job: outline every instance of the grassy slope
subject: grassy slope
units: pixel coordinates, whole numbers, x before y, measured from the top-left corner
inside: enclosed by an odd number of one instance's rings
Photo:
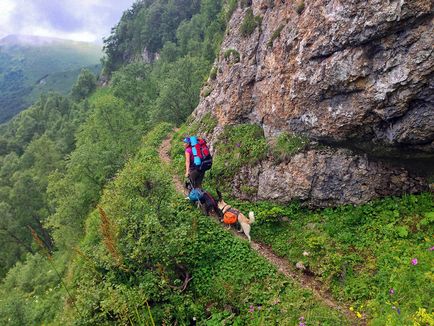
[[[41,94],[51,92],[56,92],[66,96],[70,92],[72,85],[76,82],[82,68],[68,71],[63,71],[50,74],[44,79],[42,83],[37,83],[32,90],[29,96],[30,99],[34,99],[38,98]],[[101,70],[101,65],[97,64],[99,65],[95,65],[84,67],[96,75],[100,75],[99,74]]]

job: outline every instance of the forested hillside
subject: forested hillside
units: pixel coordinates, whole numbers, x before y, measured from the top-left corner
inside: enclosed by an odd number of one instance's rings
[[[38,99],[39,95],[53,91],[65,95],[69,93],[82,68],[92,69],[95,73],[99,73],[101,52],[100,46],[93,44],[56,39],[21,35],[10,35],[0,40],[0,123],[5,122]]]
[[[234,11],[247,11],[251,1],[223,0],[172,1],[168,0],[141,0],[127,10],[106,40],[103,73],[108,82],[106,87],[98,88],[95,75],[88,70],[82,71],[68,96],[52,93],[41,95],[37,102],[0,128],[0,279],[0,324],[5,325],[109,325],[385,325],[426,325],[434,322],[432,310],[432,271],[434,203],[430,193],[388,198],[358,206],[349,205],[312,211],[297,201],[286,204],[249,200],[255,189],[248,184],[241,185],[245,200],[231,199],[230,180],[265,157],[285,161],[294,151],[308,145],[296,137],[268,144],[261,126],[245,123],[223,126],[213,144],[215,155],[212,175],[207,174],[205,188],[213,192],[218,185],[228,202],[245,211],[254,210],[258,220],[252,227],[252,238],[273,251],[299,274],[320,282],[319,292],[327,292],[334,304],[321,299],[309,286],[279,272],[279,267],[257,254],[244,239],[236,238],[211,217],[205,216],[176,190],[173,180],[181,178],[184,169],[182,137],[189,134],[212,134],[219,123],[210,113],[192,122],[190,115],[209,90],[210,81],[216,78],[215,60],[227,56],[220,48]],[[160,160],[159,147],[169,136],[172,144],[169,163]],[[227,60],[234,60],[234,54],[230,53]]]

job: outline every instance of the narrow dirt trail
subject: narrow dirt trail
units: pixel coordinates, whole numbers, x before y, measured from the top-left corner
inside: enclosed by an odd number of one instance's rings
[[[160,159],[164,162],[170,165],[171,163],[170,153],[171,145],[172,133],[170,133],[167,138],[163,141],[158,151]],[[185,195],[186,193],[185,189],[181,181],[178,176],[174,173],[173,172],[172,177],[174,186],[177,191]],[[178,130],[174,130],[175,133]]]
[[[286,260],[274,254],[270,247],[261,243],[252,240],[251,244],[251,248],[273,265],[276,267],[279,272],[296,282],[303,288],[312,292],[316,298],[327,306],[338,311],[347,318],[351,325],[365,326],[367,323],[364,316],[360,319],[356,317],[354,313],[349,310],[349,306],[340,303],[333,299],[331,295],[322,289],[322,284],[312,276],[303,274],[295,268]],[[162,143],[159,149],[159,156],[162,161],[168,164],[171,164],[171,159],[169,154],[171,146],[172,133],[170,133],[166,139]],[[173,172],[173,183],[177,191],[186,196],[186,192],[184,186],[177,175]],[[242,239],[247,239],[231,227],[230,231],[233,235]]]

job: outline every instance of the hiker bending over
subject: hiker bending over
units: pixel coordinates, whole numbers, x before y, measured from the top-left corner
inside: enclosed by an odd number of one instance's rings
[[[198,138],[194,136],[184,138],[185,154],[186,163],[185,168],[185,177],[190,179],[192,184],[193,188],[200,188],[205,174],[205,171],[211,168],[212,162],[212,158],[210,154],[205,140]]]

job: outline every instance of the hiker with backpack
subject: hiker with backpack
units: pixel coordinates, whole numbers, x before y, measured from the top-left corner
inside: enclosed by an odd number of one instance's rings
[[[185,168],[185,177],[190,179],[193,188],[201,188],[203,179],[206,171],[211,168],[212,164],[212,158],[209,151],[207,144],[205,140],[201,138],[197,138],[196,136],[192,136],[184,138],[185,154],[186,163]]]

